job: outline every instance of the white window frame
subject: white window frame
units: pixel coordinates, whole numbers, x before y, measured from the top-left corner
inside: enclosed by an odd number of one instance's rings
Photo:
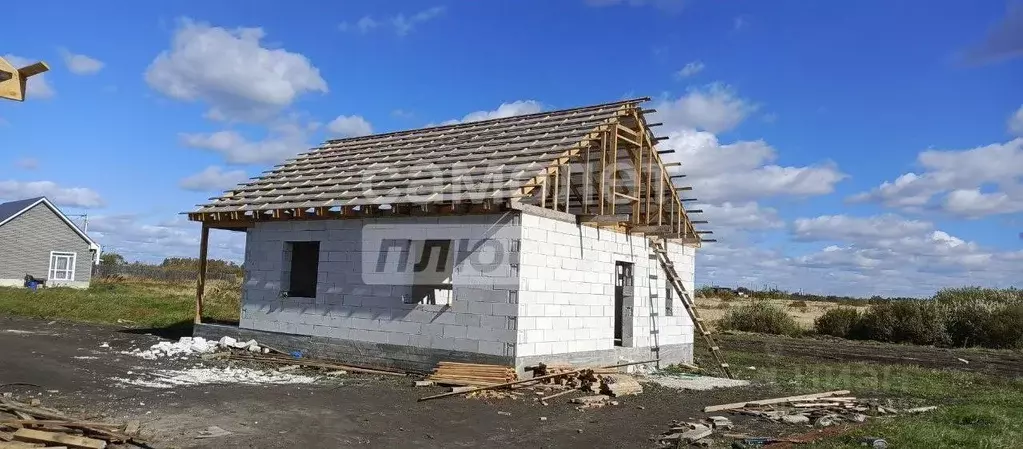
[[[75,267],[77,259],[77,252],[55,251],[50,251],[50,258],[47,282],[55,281],[72,282],[75,280]],[[69,264],[67,269],[63,270],[57,270],[55,267],[55,262],[58,257],[63,257],[68,259]],[[66,273],[70,276],[67,278],[58,278],[55,274],[59,271],[62,273]]]

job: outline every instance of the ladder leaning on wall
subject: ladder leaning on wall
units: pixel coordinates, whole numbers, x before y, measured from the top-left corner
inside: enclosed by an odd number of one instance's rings
[[[669,258],[663,239],[651,237],[650,240],[659,262],[666,275],[666,280],[674,289],[695,326],[696,331],[701,334],[710,349],[711,353],[726,377],[730,379],[734,378],[724,358],[716,341],[706,326],[704,320],[698,313],[694,298],[690,295],[674,267],[673,263]]]

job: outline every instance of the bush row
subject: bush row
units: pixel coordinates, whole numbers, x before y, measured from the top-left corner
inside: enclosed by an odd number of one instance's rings
[[[840,307],[830,310],[815,320],[814,331],[818,334],[850,339],[956,347],[974,347],[1023,349],[1023,291],[1015,289],[988,289],[976,287],[943,289],[928,300],[896,300],[872,301],[864,312],[850,307]],[[751,304],[731,309],[717,325],[723,329],[795,336],[805,332],[783,308],[754,300]]]
[[[838,308],[830,310],[815,320],[815,330],[818,334],[853,339],[957,347],[1023,348],[1023,292],[1014,289],[1000,290],[969,287],[941,290],[931,300],[877,302],[871,305],[863,313],[851,308]]]

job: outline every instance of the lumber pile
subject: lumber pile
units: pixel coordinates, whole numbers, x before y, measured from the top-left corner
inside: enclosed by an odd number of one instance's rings
[[[88,449],[105,449],[108,444],[127,444],[146,445],[138,436],[140,424],[136,421],[123,424],[87,421],[70,417],[60,411],[40,406],[36,400],[26,403],[7,398],[0,398],[0,448],[9,448],[58,447]]]
[[[432,400],[461,394],[466,395],[486,390],[512,390],[527,387],[534,387],[549,379],[563,378],[560,382],[565,386],[573,389],[580,388],[592,389],[593,382],[599,382],[600,378],[595,373],[595,369],[577,369],[569,371],[537,376],[529,379],[508,381],[494,384],[482,385],[463,390],[459,387],[453,388],[450,392],[422,397],[418,401]],[[658,359],[636,362],[629,362],[598,368],[598,370],[612,369],[640,364],[655,363]],[[435,376],[436,372],[427,381]]]
[[[440,361],[433,372],[424,379],[442,385],[469,386],[491,386],[516,381],[517,375],[514,368],[510,366],[452,362]]]

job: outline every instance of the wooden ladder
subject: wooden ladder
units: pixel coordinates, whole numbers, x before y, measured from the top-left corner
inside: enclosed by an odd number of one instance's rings
[[[729,367],[724,358],[716,341],[706,326],[704,320],[699,314],[696,307],[695,301],[686,289],[672,262],[668,257],[668,253],[661,239],[657,238],[650,238],[653,247],[659,262],[666,274],[666,281],[673,286],[687,312],[694,324],[696,331],[700,333],[709,347],[714,358],[727,378],[734,379]]]

